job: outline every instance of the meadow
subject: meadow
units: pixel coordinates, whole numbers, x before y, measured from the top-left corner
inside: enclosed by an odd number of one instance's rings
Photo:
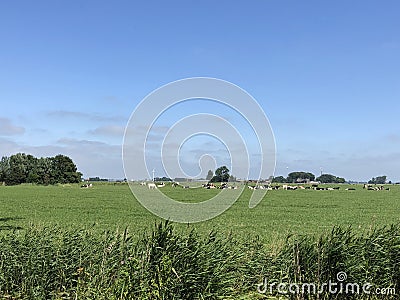
[[[400,222],[400,185],[390,185],[391,191],[366,191],[359,184],[354,191],[345,191],[346,185],[342,185],[340,190],[330,191],[298,190],[293,191],[279,190],[269,191],[259,205],[253,209],[248,209],[248,201],[251,191],[247,189],[234,205],[223,214],[211,220],[192,225],[176,224],[177,229],[195,228],[198,232],[206,234],[212,230],[241,237],[258,236],[268,245],[291,234],[319,234],[329,232],[334,225],[351,226],[358,231],[368,230],[372,226],[377,226]],[[133,196],[127,184],[95,183],[92,188],[83,189],[78,185],[37,186],[33,185],[0,186],[0,229],[26,228],[30,223],[41,224],[56,224],[62,226],[78,226],[82,227],[93,226],[99,231],[129,228],[132,234],[139,233],[151,229],[153,224],[162,220],[147,211]],[[176,200],[190,202],[203,201],[218,193],[218,190],[173,188],[166,186],[162,191]]]
[[[135,200],[127,184],[95,183],[92,188],[81,188],[77,185],[38,186],[34,185],[0,186],[0,299],[276,299],[277,293],[263,294],[257,293],[257,284],[263,281],[265,276],[285,283],[314,282],[319,283],[334,279],[339,272],[346,271],[349,282],[372,282],[377,286],[399,290],[400,282],[400,185],[390,185],[390,191],[366,191],[359,184],[354,191],[346,191],[347,184],[333,191],[297,190],[270,190],[255,209],[248,209],[248,201],[251,191],[247,188],[237,202],[225,213],[211,220],[195,224],[170,224],[152,215]],[[192,202],[203,201],[216,194],[218,190],[172,188],[166,185],[162,191],[176,200]],[[317,296],[321,299],[364,299],[365,295],[325,294]],[[285,295],[292,299],[314,299],[315,294]],[[367,299],[396,299],[396,294],[373,296],[368,295]]]

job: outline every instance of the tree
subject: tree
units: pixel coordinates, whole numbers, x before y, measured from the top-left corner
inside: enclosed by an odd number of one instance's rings
[[[340,177],[336,177],[336,183],[345,183],[346,182],[345,178]]]
[[[293,172],[289,174],[286,181],[289,183],[293,183],[301,181],[305,181],[307,180],[311,181],[315,180],[315,175],[311,173],[303,172]]]
[[[206,180],[210,181],[212,178],[214,174],[213,174],[212,170],[209,170],[207,176],[206,175]]]
[[[274,177],[272,180],[273,183],[286,183],[286,178],[282,176],[276,176],[278,177]]]
[[[72,159],[67,156],[65,156],[60,154],[52,158],[53,169],[52,169],[54,177],[55,178],[57,183],[79,183],[81,180],[82,174],[79,172],[77,172],[77,168]]]
[[[367,182],[370,184],[385,184],[387,179],[387,176],[383,175],[385,176],[379,176],[375,178],[373,178],[369,181]]]
[[[7,176],[4,181],[5,181],[7,185],[14,185],[28,182],[28,176],[32,171],[34,167],[35,163],[35,158],[31,155],[27,155],[24,153],[18,153],[10,156],[9,161],[10,168]]]
[[[37,179],[35,183],[47,185],[52,184],[56,182],[56,180],[54,177],[52,161],[52,160],[53,159],[45,157],[47,158],[39,158],[37,164],[36,169]]]
[[[316,180],[321,182],[322,183],[345,183],[345,179],[340,177],[335,176],[330,174],[322,174],[322,175],[316,178]]]
[[[10,169],[9,158],[7,157],[2,157],[2,159],[0,161],[0,183],[6,181],[6,177],[8,176]]]
[[[221,166],[223,167],[219,167],[215,172],[215,177],[214,175],[210,181],[211,182],[228,182],[229,178],[229,169],[225,166]]]
[[[376,184],[385,184],[387,179],[387,176],[378,176],[376,179]]]

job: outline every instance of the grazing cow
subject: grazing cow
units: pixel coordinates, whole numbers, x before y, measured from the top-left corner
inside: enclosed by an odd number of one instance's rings
[[[315,187],[314,190],[326,190],[329,188],[319,187]]]
[[[163,183],[157,185],[158,188],[161,188],[165,186],[165,185],[164,181]]]
[[[208,189],[212,189],[216,188],[214,184],[212,183],[208,183],[206,184],[202,184],[202,187]]]
[[[146,186],[146,182],[141,182],[140,185],[142,186]]]
[[[91,184],[85,184],[80,187],[82,188],[89,188],[94,186],[90,183]]]
[[[218,188],[223,189],[229,188],[227,187],[229,186],[225,183],[222,183],[220,187]]]
[[[283,187],[283,190],[287,190],[288,189],[288,185],[283,185],[282,189]]]
[[[148,188],[151,189],[156,189],[157,187],[155,183],[148,183]]]

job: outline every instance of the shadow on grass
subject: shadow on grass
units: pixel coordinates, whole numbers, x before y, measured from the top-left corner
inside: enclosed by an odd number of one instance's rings
[[[8,225],[0,225],[0,231],[5,230],[18,230],[23,229],[22,227],[14,225],[10,225],[6,224]],[[4,218],[0,218],[0,222],[4,222],[18,220],[24,219],[21,217],[2,217]]]
[[[23,229],[23,228],[19,226],[7,225],[0,225],[0,231],[5,230],[19,230]]]

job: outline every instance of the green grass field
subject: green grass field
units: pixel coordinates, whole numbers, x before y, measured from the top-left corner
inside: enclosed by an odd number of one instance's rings
[[[231,232],[237,237],[259,236],[266,244],[270,244],[291,234],[317,234],[328,232],[335,225],[350,226],[360,231],[367,230],[372,226],[400,222],[400,186],[390,186],[391,191],[364,191],[361,186],[356,186],[357,191],[345,191],[345,185],[338,191],[297,190],[291,191],[281,190],[269,191],[259,205],[252,210],[247,207],[251,191],[247,189],[235,204],[223,214],[211,220],[188,226],[203,234],[214,229],[226,233]],[[152,228],[160,219],[147,211],[134,197],[126,184],[95,184],[93,188],[81,189],[78,185],[52,186],[34,186],[30,185],[10,186],[0,186],[0,231],[16,228],[26,228],[30,223],[39,224],[56,224],[62,226],[71,226],[85,227],[94,225],[98,231],[128,228],[133,235]],[[202,201],[216,194],[218,190],[172,188],[167,186],[162,191],[178,201]],[[184,229],[187,225],[180,224],[176,227]]]

